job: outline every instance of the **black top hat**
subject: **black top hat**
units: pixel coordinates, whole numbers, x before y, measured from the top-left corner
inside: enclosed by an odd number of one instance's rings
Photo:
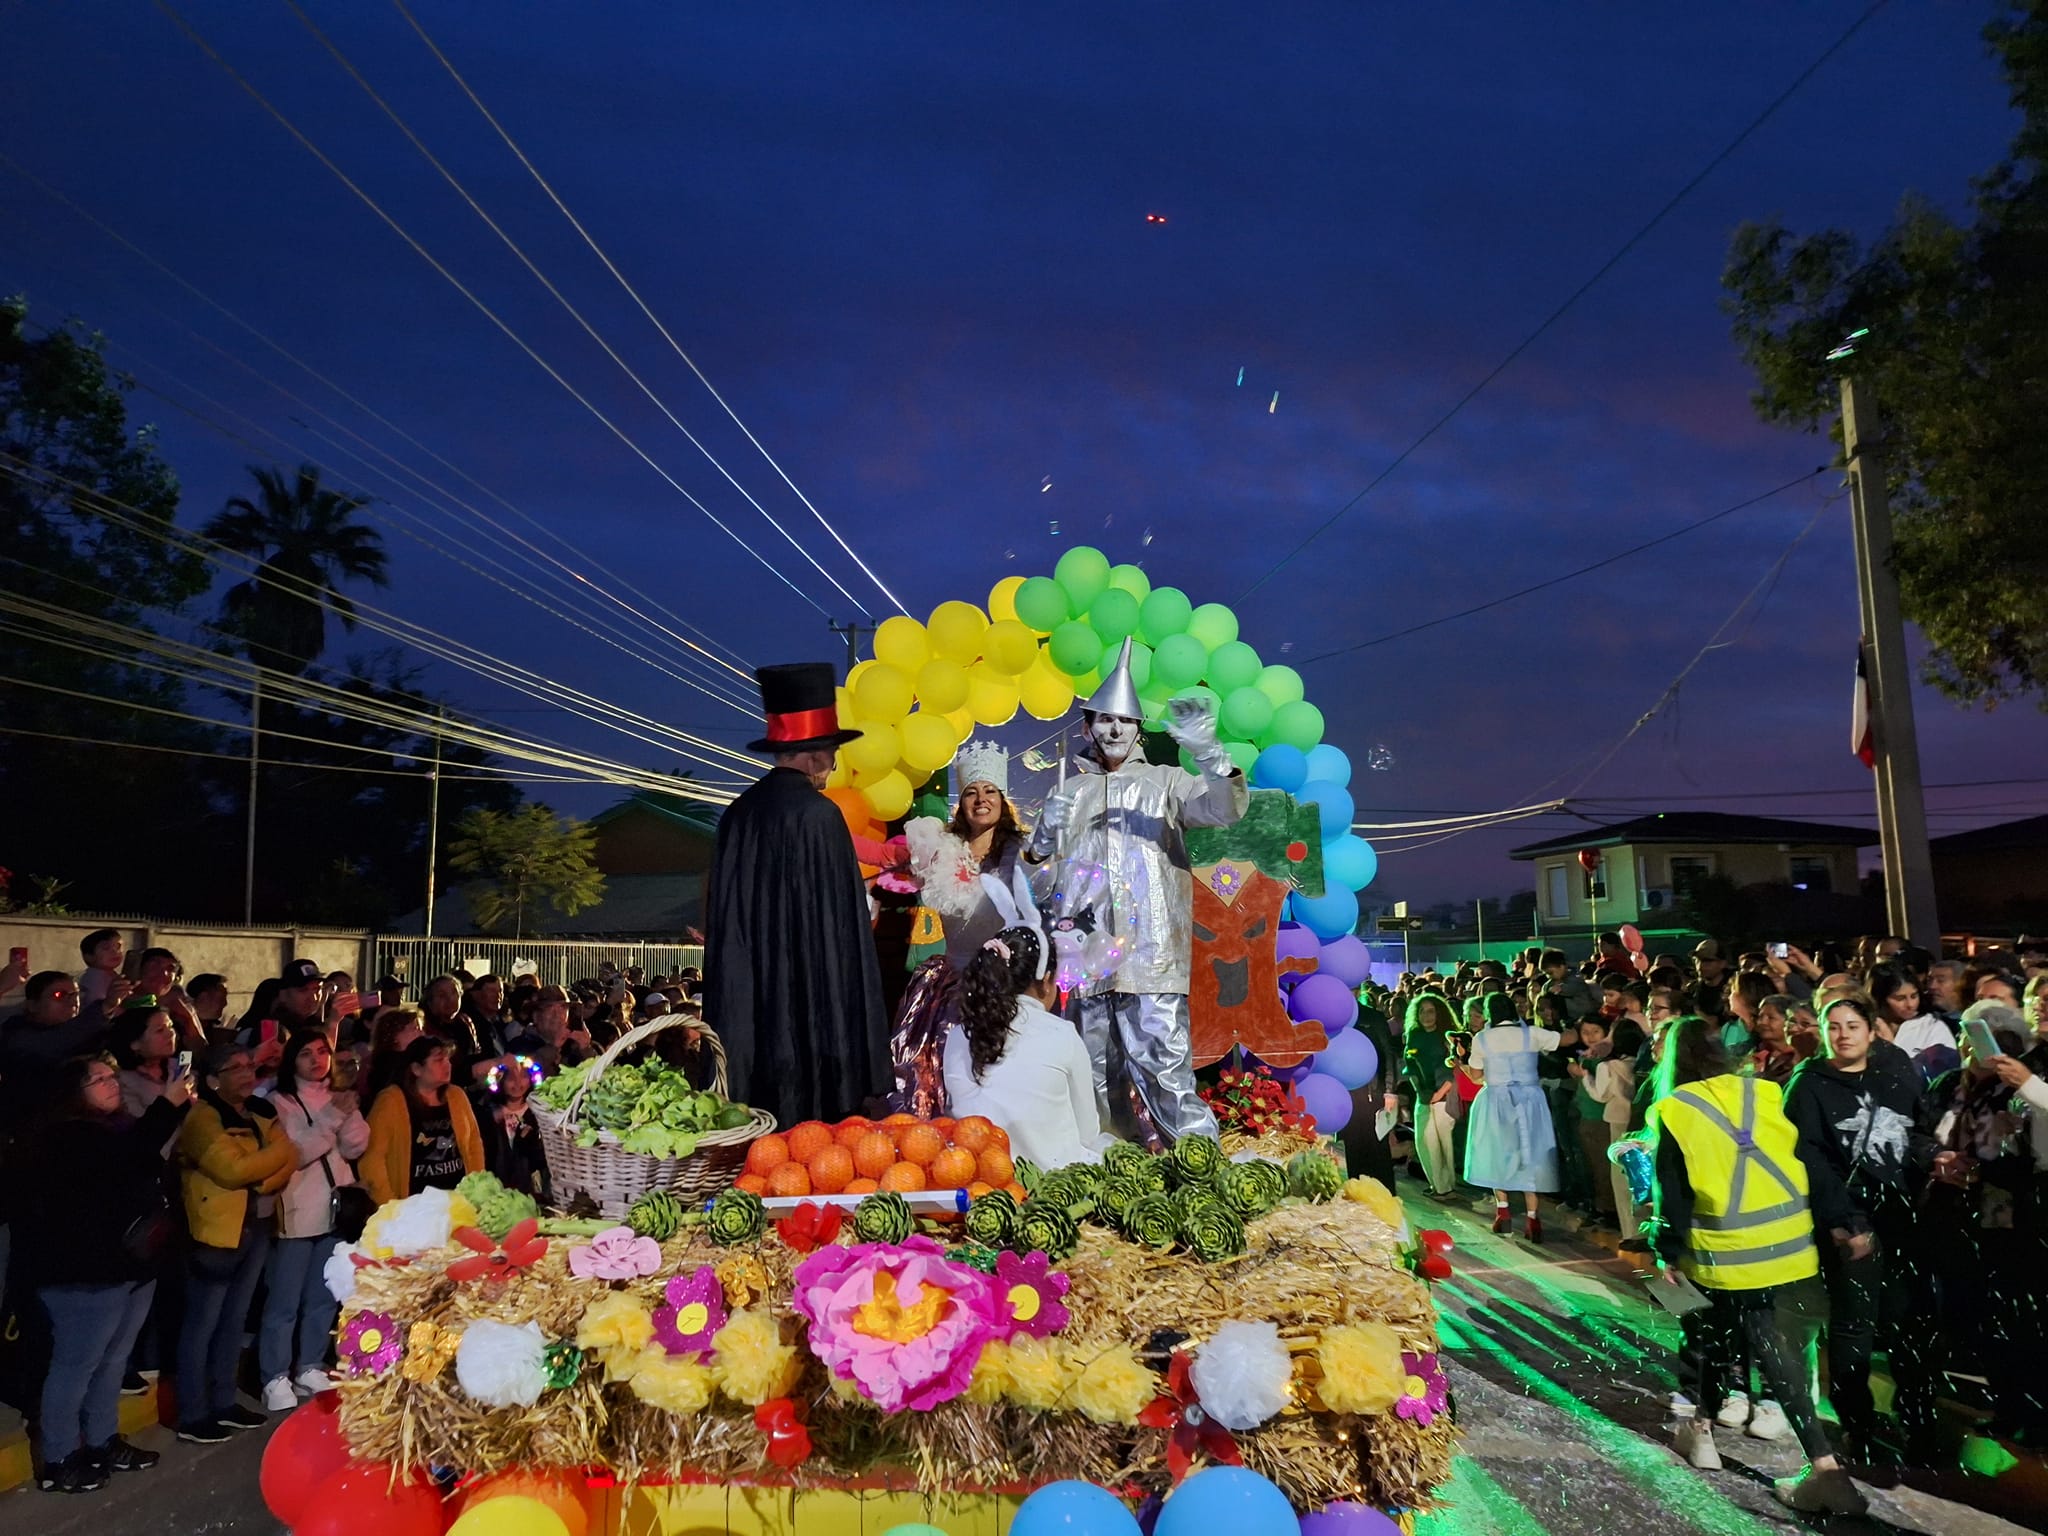
[[[795,752],[843,744],[860,737],[862,732],[838,728],[835,674],[829,663],[800,663],[764,667],[756,670],[767,728],[765,737],[750,743],[748,750],[759,753]]]

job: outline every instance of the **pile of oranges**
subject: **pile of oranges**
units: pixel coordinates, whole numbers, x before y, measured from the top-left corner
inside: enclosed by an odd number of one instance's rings
[[[1026,1191],[1016,1179],[1007,1132],[981,1115],[925,1120],[900,1112],[878,1122],[856,1115],[833,1125],[810,1120],[751,1142],[737,1187],[760,1196],[800,1197],[816,1194],[966,1190],[971,1197],[1002,1188],[1021,1201]]]

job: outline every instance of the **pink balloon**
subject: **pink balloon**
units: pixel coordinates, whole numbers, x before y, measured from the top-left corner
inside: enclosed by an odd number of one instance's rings
[[[1634,953],[1639,955],[1644,951],[1645,943],[1639,930],[1634,924],[1624,924],[1617,930],[1625,948]]]

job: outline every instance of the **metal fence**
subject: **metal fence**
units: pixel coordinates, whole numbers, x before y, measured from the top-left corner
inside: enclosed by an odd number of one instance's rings
[[[422,987],[434,977],[463,969],[474,975],[488,972],[507,979],[516,974],[533,973],[544,983],[565,986],[579,979],[595,977],[605,960],[619,967],[642,966],[649,975],[669,974],[687,966],[702,967],[703,946],[622,941],[507,940],[459,937],[447,938],[376,935],[370,940],[373,962],[370,973],[361,980],[365,991],[386,973],[403,980],[415,1001]]]

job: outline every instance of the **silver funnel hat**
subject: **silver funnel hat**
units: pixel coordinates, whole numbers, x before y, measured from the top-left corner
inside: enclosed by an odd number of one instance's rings
[[[1130,667],[1132,641],[1127,636],[1123,642],[1116,666],[1100,686],[1080,707],[1086,713],[1117,716],[1141,721],[1146,717],[1131,676]]]

